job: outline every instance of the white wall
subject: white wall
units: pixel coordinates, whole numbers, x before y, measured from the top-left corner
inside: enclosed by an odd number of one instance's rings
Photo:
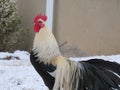
[[[53,12],[54,6],[54,0],[47,0],[46,3],[46,14],[48,18],[47,23],[50,29],[52,30],[53,24],[53,14],[54,10]]]

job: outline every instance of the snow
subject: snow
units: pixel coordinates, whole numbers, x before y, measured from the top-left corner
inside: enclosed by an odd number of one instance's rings
[[[42,79],[34,69],[31,64],[30,61],[29,57],[29,53],[25,51],[20,51],[18,50],[13,53],[4,52],[0,52],[0,90],[48,90],[48,89],[45,85]],[[12,56],[10,60],[4,58],[11,56]],[[16,59],[15,57],[20,57]]]
[[[0,90],[48,90],[48,89],[45,85],[42,79],[38,74],[33,67],[30,62],[29,53],[25,51],[20,51],[18,50],[13,53],[5,52],[0,52]],[[98,58],[112,61],[120,63],[120,55],[116,55],[106,56],[102,55],[104,56],[96,56],[88,57],[84,57],[72,58],[71,56],[71,59],[77,61],[90,59],[94,58]]]

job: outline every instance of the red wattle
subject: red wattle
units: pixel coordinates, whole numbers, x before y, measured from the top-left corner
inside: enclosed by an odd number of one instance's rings
[[[35,24],[34,26],[34,30],[35,32],[39,32],[40,28],[41,28],[40,25]]]

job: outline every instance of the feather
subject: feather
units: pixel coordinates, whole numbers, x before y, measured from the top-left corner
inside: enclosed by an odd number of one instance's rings
[[[49,89],[50,90],[52,90],[54,84],[55,78],[50,75],[47,71],[51,72],[55,70],[55,67],[52,65],[46,65],[43,63],[41,62],[40,64],[37,60],[36,62],[37,59],[36,54],[32,53],[34,52],[32,51],[31,50],[30,57],[31,62],[35,69],[39,74],[42,78],[45,84]]]
[[[102,59],[91,59],[86,62],[93,64],[91,65],[94,65],[100,69],[106,69],[112,71],[113,71],[119,75],[120,77],[120,64],[115,62],[106,61]]]
[[[107,69],[101,69],[97,67],[99,66],[94,66],[96,65],[92,64],[92,59],[90,63],[89,59],[88,61],[83,61],[79,62],[80,64],[80,66],[81,64],[83,68],[82,72],[81,76],[82,74],[83,80],[84,80],[82,86],[83,84],[82,88],[79,86],[80,89],[77,90],[88,90],[86,89],[91,90],[113,90],[114,87],[116,89],[119,90],[120,78],[118,77],[114,74],[110,72],[109,72],[110,74],[108,75],[108,70],[105,74],[105,70]],[[103,65],[99,62],[102,62],[102,60],[98,61],[97,62],[101,64],[98,64],[102,66]],[[114,80],[113,76],[114,77],[117,77],[118,81]],[[107,63],[105,61],[104,64],[108,64],[108,60]],[[109,68],[107,65],[106,68]],[[113,62],[113,66],[115,65]],[[93,61],[94,63],[95,58]],[[120,69],[120,66],[119,67]]]
[[[109,63],[111,63],[113,67],[111,70],[116,72],[117,73],[115,69],[114,70],[116,63],[114,63],[102,60],[98,60],[97,63],[100,65],[95,64],[96,59],[86,61],[82,61],[78,62],[72,61],[68,59],[67,60],[64,58],[58,58],[57,61],[58,65],[57,63],[57,69],[56,73],[55,82],[53,90],[114,90],[114,89],[118,90],[120,89],[119,84],[120,86],[120,77],[119,77],[115,74],[112,72],[108,70],[106,70],[110,68],[108,64]],[[106,66],[102,67],[103,62],[102,64],[101,61],[102,63],[103,61]],[[119,67],[120,69],[120,66],[116,66]],[[102,68],[102,69],[100,68],[101,66]],[[117,65],[119,65],[118,63]]]
[[[38,61],[40,62],[44,62],[46,65],[48,63],[49,65],[50,61],[51,60],[55,57],[61,55],[61,53],[58,47],[58,45],[55,38],[46,25],[45,26],[45,27],[41,29],[42,30],[38,33],[36,33],[34,40],[33,47],[32,51],[33,49],[34,53],[38,54],[36,56],[38,57]]]

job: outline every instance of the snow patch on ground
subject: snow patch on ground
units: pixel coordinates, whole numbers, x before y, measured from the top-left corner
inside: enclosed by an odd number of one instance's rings
[[[0,90],[48,90],[48,89],[45,85],[42,79],[35,70],[32,65],[31,65],[29,56],[30,56],[28,52],[24,51],[19,51],[19,50],[12,53],[4,52],[0,52]],[[9,60],[6,59],[5,61],[4,57],[5,58],[9,56],[11,56],[13,57]],[[13,58],[15,57],[19,57],[19,59]],[[3,58],[3,61],[2,59]]]

